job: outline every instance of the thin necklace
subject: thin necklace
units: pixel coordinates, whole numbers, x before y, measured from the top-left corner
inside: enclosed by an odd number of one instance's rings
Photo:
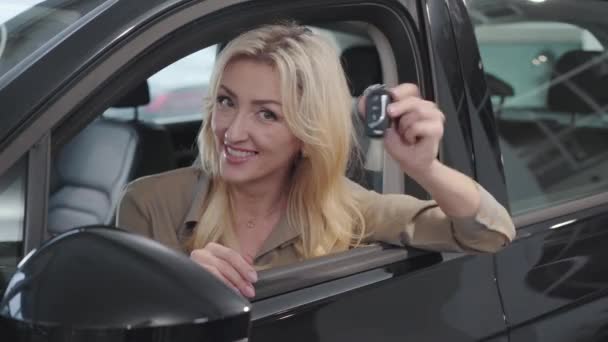
[[[253,230],[256,226],[256,222],[257,220],[256,218],[252,218],[247,220],[246,227],[251,230],[252,228]],[[283,206],[283,204],[280,204],[277,209],[271,211],[271,212],[264,216],[264,218],[267,218],[273,214],[277,211],[281,210]]]

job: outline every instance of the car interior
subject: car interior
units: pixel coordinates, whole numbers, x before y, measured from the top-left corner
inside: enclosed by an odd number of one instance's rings
[[[111,107],[132,109],[132,114],[117,118],[101,116],[93,121],[53,155],[48,216],[48,233],[55,235],[75,227],[94,224],[112,225],[114,221],[116,205],[125,186],[134,179],[190,165],[196,161],[196,136],[202,122],[202,112],[199,120],[191,120],[189,116],[184,122],[175,117],[171,124],[162,125],[142,118],[139,114],[139,108],[147,106],[152,101],[147,80],[127,93]],[[349,37],[358,37],[353,44],[352,39],[345,44],[352,44],[342,50],[341,58],[353,97],[359,96],[368,85],[383,82],[378,51],[369,38],[364,36],[356,29],[355,33],[348,33]],[[350,178],[367,187],[372,183],[381,183],[381,173],[363,170],[363,163],[353,162],[347,173]],[[361,151],[367,149],[367,140],[359,128]],[[200,107],[202,108],[204,94],[200,94]],[[364,153],[354,152],[360,154],[353,159],[364,157]]]
[[[135,114],[132,120],[121,120],[98,118],[75,137],[54,156],[52,164],[48,216],[48,231],[52,234],[60,233],[72,227],[94,224],[111,224],[114,219],[114,209],[126,184],[130,181],[143,176],[170,170],[176,167],[171,136],[166,127],[139,120]],[[150,99],[147,83],[143,82],[113,106],[120,108],[124,107],[133,108],[135,112],[138,107],[148,104]]]

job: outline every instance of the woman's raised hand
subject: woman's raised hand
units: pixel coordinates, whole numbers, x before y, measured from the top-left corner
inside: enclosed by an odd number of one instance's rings
[[[395,101],[388,106],[388,115],[397,123],[386,131],[385,145],[388,152],[395,160],[399,162],[403,171],[413,177],[425,175],[437,158],[440,142],[443,136],[445,117],[434,102],[421,99],[418,87],[413,84],[402,84],[390,90]]]

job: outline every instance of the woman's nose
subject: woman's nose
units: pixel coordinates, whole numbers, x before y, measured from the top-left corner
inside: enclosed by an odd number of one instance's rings
[[[234,118],[225,132],[225,136],[228,141],[232,143],[235,143],[247,140],[248,136],[248,125],[247,114],[243,112],[239,112]]]

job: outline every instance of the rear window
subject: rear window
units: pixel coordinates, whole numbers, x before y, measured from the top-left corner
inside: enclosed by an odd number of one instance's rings
[[[22,70],[34,60],[68,34],[83,21],[87,19],[87,15],[104,4],[109,5],[116,0],[82,0],[78,1],[68,0],[1,0],[0,5],[0,87],[7,82],[11,74],[15,74]]]

